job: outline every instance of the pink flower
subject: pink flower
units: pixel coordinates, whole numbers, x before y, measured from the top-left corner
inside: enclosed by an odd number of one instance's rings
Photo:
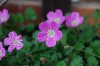
[[[2,13],[0,10],[0,24],[4,23],[2,22],[7,22],[8,21],[10,16],[7,9],[3,9]]]
[[[59,9],[58,8],[55,12],[51,11],[47,14],[47,18],[48,18],[47,22],[51,22],[55,22],[60,25],[65,21],[65,17],[63,15],[61,10]],[[49,20],[50,21],[48,21],[48,20]]]
[[[6,54],[6,52],[2,45],[2,42],[0,42],[0,61]]]
[[[16,48],[18,50],[20,50],[23,46],[22,40],[23,42],[22,37],[22,35],[18,35],[17,37],[17,34],[13,31],[11,32],[10,32],[8,36],[9,36],[9,38],[5,38],[4,40],[4,44],[7,45],[9,45],[8,50],[10,52],[11,52]]]
[[[82,24],[84,19],[81,15],[80,17],[78,12],[72,12],[72,14],[67,16],[66,17],[66,26],[71,27],[76,27]]]
[[[56,45],[56,41],[59,41],[62,37],[62,33],[59,29],[58,31],[59,25],[54,22],[49,23],[47,22],[43,22],[39,25],[39,29],[42,31],[37,34],[37,38],[39,42],[43,42],[46,41],[46,46],[48,47],[52,47]]]

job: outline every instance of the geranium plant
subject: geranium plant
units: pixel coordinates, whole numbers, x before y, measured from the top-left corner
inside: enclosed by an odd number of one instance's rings
[[[71,12],[70,14],[66,15],[63,14],[62,10],[58,9],[57,10],[48,12],[47,16],[47,20],[43,21],[38,25],[37,23],[36,25],[34,20],[39,16],[37,16],[35,10],[31,8],[28,8],[23,14],[21,13],[15,13],[17,14],[11,13],[6,9],[0,11],[0,52],[0,66],[99,66],[100,64],[100,35],[99,37],[100,32],[99,31],[100,25],[98,21],[100,20],[100,10],[96,10],[96,11],[93,15],[83,16],[85,17],[81,16],[78,12]],[[93,25],[89,24],[88,19],[89,17],[93,17],[96,23]],[[24,24],[25,20],[26,20],[30,22],[26,25]],[[33,24],[32,22],[33,20]]]

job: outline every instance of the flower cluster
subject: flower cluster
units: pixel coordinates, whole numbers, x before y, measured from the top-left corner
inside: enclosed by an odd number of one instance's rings
[[[78,12],[72,12],[72,14],[65,16],[63,16],[63,12],[59,9],[58,8],[55,12],[51,11],[47,14],[47,20],[39,24],[39,29],[42,31],[37,34],[37,38],[39,42],[45,42],[46,40],[46,46],[49,47],[54,47],[56,45],[56,41],[59,41],[62,37],[62,33],[59,29],[60,25],[64,23],[64,20],[67,27],[73,27],[71,28],[76,27],[82,24],[84,19],[83,18],[81,15],[80,17]]]
[[[48,21],[47,19],[44,23],[43,21],[39,26],[39,29],[42,31],[37,34],[37,39],[40,41],[38,42],[42,42],[46,41],[46,46],[48,47],[52,47],[56,45],[56,41],[59,41],[62,37],[62,33],[59,29],[60,25],[64,22],[65,18],[63,15],[61,10],[58,9],[54,12],[52,11],[47,14]]]
[[[23,46],[22,40],[23,42],[22,37],[22,35],[19,35],[17,36],[16,32],[13,31],[8,34],[9,38],[5,38],[4,41],[4,45],[7,45],[5,46],[9,45],[8,50],[10,52],[11,52],[16,48],[18,50],[20,50]],[[7,22],[9,20],[10,16],[7,9],[3,9],[3,11],[0,11],[0,24],[4,23],[2,22]],[[5,47],[4,49],[1,41],[0,44],[0,61],[6,54],[6,52]]]
[[[9,36],[9,38],[5,38],[4,41],[4,45],[11,45],[8,47],[8,51],[11,52],[16,48],[18,50],[20,50],[23,46],[22,40],[23,42],[22,37],[21,35],[16,36],[18,35],[13,31],[11,32],[10,32],[8,36]],[[3,48],[2,43],[1,41],[0,43],[0,61],[2,58],[3,57],[6,55],[6,50]]]
[[[39,24],[39,28],[41,32],[40,31],[37,35],[37,38],[39,42],[46,42],[46,46],[49,47],[54,47],[56,45],[57,41],[61,40],[62,36],[62,31],[59,30],[60,26],[65,22],[66,26],[69,27],[73,28],[78,26],[82,24],[84,19],[82,16],[80,16],[78,12],[72,12],[70,15],[64,16],[62,11],[59,9],[58,8],[55,12],[51,11],[47,14],[47,20],[42,22],[42,23]],[[4,45],[8,46],[8,51],[11,52],[15,49],[18,50],[22,49],[23,45],[22,35],[17,35],[16,32],[13,31],[8,34],[8,38],[5,38],[4,41]],[[5,9],[1,12],[0,10],[0,24],[4,23],[2,22],[6,22],[8,21],[10,16],[7,9]],[[2,43],[0,41],[0,60],[6,55],[6,51],[3,47]]]

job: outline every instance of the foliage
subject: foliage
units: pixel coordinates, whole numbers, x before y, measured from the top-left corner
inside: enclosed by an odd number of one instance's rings
[[[86,21],[80,27],[74,28],[68,28],[65,26],[60,27],[60,28],[63,32],[63,38],[59,41],[55,47],[51,48],[47,48],[45,45],[45,43],[39,43],[36,38],[37,32],[39,32],[37,28],[38,28],[37,25],[31,24],[29,23],[27,26],[23,24],[25,20],[35,20],[37,16],[35,10],[31,8],[28,8],[25,12],[24,14],[19,13],[13,14],[10,15],[10,19],[8,23],[5,23],[0,26],[0,37],[3,37],[1,38],[0,39],[2,42],[5,37],[6,37],[9,32],[13,30],[17,32],[18,34],[22,34],[23,36],[23,42],[24,46],[21,51],[20,49],[19,51],[14,50],[13,53],[8,53],[7,51],[7,56],[3,58],[0,62],[0,66],[99,66],[100,64],[100,38],[97,34],[96,36],[96,30],[99,26],[99,24],[97,28],[97,24],[95,25],[90,25],[87,21],[87,19],[83,20]],[[100,10],[97,10],[92,16],[97,20],[100,16]],[[4,47],[7,49],[7,48],[5,45]]]

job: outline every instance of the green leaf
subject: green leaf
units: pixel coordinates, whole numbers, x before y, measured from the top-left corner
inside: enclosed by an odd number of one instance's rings
[[[75,45],[76,42],[78,38],[77,33],[75,30],[70,30],[67,35],[67,43],[71,45]]]
[[[36,61],[34,65],[35,66],[40,66],[40,62],[38,61]]]
[[[79,41],[84,42],[90,42],[94,39],[95,35],[95,31],[93,27],[89,25],[86,26],[82,28],[79,29],[83,31],[79,34]],[[88,29],[87,30],[87,28],[88,28]]]
[[[67,33],[69,33],[65,30],[61,31],[63,32],[62,37],[63,38],[59,41],[63,44],[65,44],[67,40]]]
[[[100,48],[100,40],[95,40],[95,41],[91,43],[90,47],[94,48],[95,49]]]
[[[77,56],[72,60],[71,65],[72,66],[83,66],[83,61],[81,57],[79,56]]]
[[[51,57],[52,62],[53,61],[57,60],[57,53],[53,54]]]
[[[96,20],[99,19],[100,19],[100,10],[98,8],[93,15],[93,16]]]
[[[10,17],[10,22],[9,20],[10,24],[13,24],[14,25],[16,21],[16,15],[15,14],[11,14]]]
[[[17,13],[16,16],[16,22],[19,22],[17,23],[22,24],[24,22],[24,18],[22,14],[21,13]]]
[[[84,20],[86,20],[90,17],[88,15],[84,15]]]
[[[49,53],[45,52],[46,53],[42,53],[40,54],[41,58],[39,59],[44,58],[50,58],[51,57]]]
[[[34,25],[30,24],[26,26],[26,30],[28,33],[32,31],[34,29]]]
[[[71,52],[75,49],[71,48],[65,48],[64,51],[64,55],[69,55],[73,53]]]
[[[100,23],[96,23],[96,28],[100,28]]]
[[[96,40],[90,44],[90,46],[97,55],[100,55],[100,40]]]
[[[82,50],[84,47],[84,43],[80,42],[77,42],[74,47],[78,50]]]
[[[98,60],[93,56],[89,56],[91,57],[87,57],[87,60],[88,66],[98,66]]]
[[[23,52],[28,53],[30,49],[30,48],[32,45],[30,41],[29,43],[25,37],[23,37],[23,43],[24,45],[22,49]]]
[[[85,47],[85,55],[87,56],[91,56],[92,53],[93,55],[93,49],[91,47],[87,47],[86,49]]]
[[[30,7],[26,9],[24,14],[25,16],[26,21],[27,20],[31,20],[34,21],[37,17],[36,11],[32,8]]]
[[[89,23],[88,22],[84,22],[81,26],[78,27],[79,30],[86,30],[89,25]]]
[[[95,49],[95,53],[98,55],[99,55],[100,58],[100,48],[96,48],[98,49]]]
[[[34,31],[32,35],[32,37],[36,44],[37,44],[37,33],[40,31],[38,30],[36,31]]]
[[[22,24],[18,25],[21,27],[17,27],[17,31],[20,32],[24,31],[25,30],[25,26]]]
[[[67,66],[65,61],[61,61],[57,63],[57,66]]]

